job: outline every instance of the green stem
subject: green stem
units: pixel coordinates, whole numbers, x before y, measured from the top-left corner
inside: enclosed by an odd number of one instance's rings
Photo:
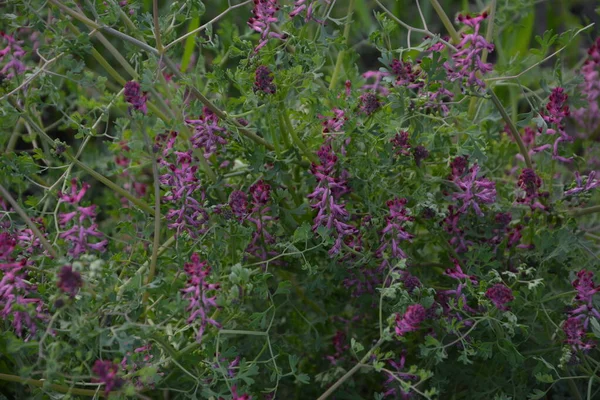
[[[59,259],[59,256],[52,246],[46,239],[35,223],[34,223],[7,190],[0,184],[0,193],[4,199],[8,201],[17,213],[20,216],[33,232],[47,252],[55,259]]]
[[[509,128],[510,131],[519,148],[520,152],[523,157],[528,168],[533,169],[533,166],[530,159],[527,148],[523,142],[521,137],[513,121],[508,115],[505,110],[492,88],[489,88],[488,91],[492,101],[500,113],[505,122]]]
[[[289,118],[289,116],[285,109],[282,106],[280,109],[280,113],[286,125],[293,142],[300,150],[305,156],[308,160],[315,164],[319,164],[319,161],[316,155],[309,150],[308,148],[298,136],[293,127]]]
[[[385,339],[380,338],[378,342],[373,346],[357,364],[339,379],[325,392],[316,400],[322,400],[326,399],[336,391],[339,386],[340,386],[357,372],[365,362],[367,362],[376,349],[380,347],[383,343]]]
[[[187,71],[195,46],[195,39],[196,39],[194,35],[189,35],[185,40],[183,56],[182,55],[180,71],[183,72]],[[188,33],[194,31],[199,26],[201,18],[197,17],[192,19],[189,23],[188,28]]]
[[[443,9],[437,0],[430,0],[432,5],[452,39],[452,43],[456,44],[460,43],[460,36],[454,27],[452,23]]]
[[[57,392],[92,397],[106,397],[103,390],[97,390],[74,388],[67,386],[55,384],[50,384],[46,381],[27,378],[19,377],[19,376],[0,373],[0,380],[11,382],[19,383],[39,387],[47,387]]]
[[[341,50],[338,54],[336,62],[329,86],[329,91],[331,91],[335,88],[342,65],[346,50]],[[350,0],[348,7],[347,14],[347,18],[344,29],[343,35],[345,39],[344,43],[346,47],[349,45],[349,40],[352,17],[352,12],[353,14],[355,0]]]
[[[600,205],[596,205],[598,206],[593,206],[586,208],[575,210],[569,211],[569,215],[573,217],[578,217],[600,212]]]
[[[163,47],[160,34],[159,18],[158,11],[158,0],[153,0],[153,12],[154,32],[156,44],[156,48],[160,54],[163,50]]]

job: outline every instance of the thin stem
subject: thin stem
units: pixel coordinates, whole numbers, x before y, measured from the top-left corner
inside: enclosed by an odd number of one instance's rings
[[[142,124],[142,132],[148,150],[152,158],[152,166],[154,182],[155,209],[154,218],[154,234],[152,252],[149,272],[146,279],[146,285],[150,284],[153,280],[155,275],[158,256],[158,252],[160,243],[161,215],[160,206],[161,202],[159,173],[156,155],[152,150],[152,146],[144,125]],[[147,304],[149,296],[149,292],[145,290],[144,294],[142,304]],[[146,309],[146,316],[148,312],[148,309]]]
[[[597,206],[593,206],[581,209],[569,211],[569,215],[573,217],[578,217],[600,212],[600,205],[595,205]]]
[[[292,140],[300,150],[308,159],[310,161],[315,164],[319,164],[319,160],[315,154],[311,152],[301,139],[299,138],[292,125],[288,114],[283,107],[280,110],[280,116],[283,120],[292,139]]]
[[[357,364],[339,379],[325,392],[316,400],[322,400],[326,399],[337,390],[337,388],[356,373],[366,361],[370,358],[374,351],[382,345],[385,339],[380,338],[377,343],[373,346]]]
[[[329,86],[329,91],[333,90],[337,82],[338,78],[343,62],[346,50],[341,50],[338,54],[336,62]],[[344,43],[346,47],[349,45],[351,23],[352,19],[352,12],[353,14],[355,0],[350,0],[348,7],[346,20],[343,35],[345,40]]]
[[[47,387],[57,392],[92,397],[106,397],[103,391],[88,389],[73,388],[68,386],[61,385],[55,384],[50,384],[46,381],[20,377],[19,376],[0,373],[0,380],[19,383],[39,387]]]
[[[163,48],[160,35],[159,18],[158,11],[158,0],[153,0],[153,16],[154,28],[154,32],[156,43],[156,48],[160,54],[161,52],[162,54]]]
[[[490,95],[492,101],[500,113],[505,122],[509,128],[512,136],[517,143],[521,154],[523,157],[528,168],[533,169],[533,166],[530,159],[528,151],[514,123],[508,115],[505,110],[500,101],[494,92],[492,88],[488,88],[488,92]]]
[[[33,232],[47,252],[55,259],[59,259],[59,256],[52,246],[46,239],[42,233],[25,212],[18,203],[4,187],[0,183],[0,193],[4,199],[8,201],[17,213],[25,222]]]
[[[443,9],[437,0],[430,0],[433,7],[436,12],[441,20],[446,29],[450,35],[454,44],[457,44],[461,42],[460,36],[454,27],[452,23]]]
[[[184,40],[188,37],[202,31],[226,15],[230,11],[237,8],[244,6],[252,2],[254,0],[246,0],[239,4],[230,7],[222,13],[218,15],[214,18],[205,24],[196,29],[195,29],[180,37],[176,39],[164,47],[163,52],[167,50],[174,45]]]

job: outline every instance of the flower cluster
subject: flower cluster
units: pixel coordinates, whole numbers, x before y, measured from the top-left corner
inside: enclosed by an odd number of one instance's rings
[[[335,108],[333,109],[334,117],[329,118],[322,116],[319,117],[326,120],[322,123],[323,127],[323,134],[332,133],[337,133],[342,132],[345,123],[348,119],[344,111],[340,109]]]
[[[341,197],[345,194],[350,192],[347,182],[347,172],[343,170],[339,177],[336,171],[338,158],[333,151],[331,144],[323,144],[317,154],[321,164],[311,164],[311,172],[315,177],[317,181],[317,185],[314,190],[308,197],[311,202],[311,208],[319,210],[313,222],[313,230],[317,231],[317,228],[322,226],[328,229],[333,229],[336,237],[335,242],[329,253],[332,256],[340,252],[346,236],[356,234],[358,230],[344,221],[349,219],[349,214],[345,207],[345,203],[341,201]]]
[[[494,45],[486,41],[484,37],[479,34],[481,24],[487,17],[487,13],[483,13],[479,16],[459,15],[457,21],[472,28],[474,32],[463,35],[461,42],[456,46],[458,51],[452,54],[452,64],[448,62],[444,64],[451,81],[465,80],[468,85],[476,89],[481,89],[485,87],[485,83],[480,79],[479,74],[484,74],[491,71],[492,67],[491,63],[485,63],[482,59],[483,51],[490,52],[494,50]]]
[[[223,136],[227,132],[225,128],[219,126],[219,120],[218,116],[205,106],[203,109],[203,114],[197,119],[186,119],[186,123],[192,125],[194,128],[194,133],[190,140],[193,147],[203,149],[205,158],[208,158],[217,152],[218,148],[227,144],[227,140]]]
[[[276,91],[276,87],[273,81],[273,75],[271,71],[268,67],[264,66],[260,66],[256,69],[255,76],[255,80],[253,88],[254,92],[260,91],[269,94],[274,94]]]
[[[91,371],[98,377],[94,380],[104,384],[104,390],[106,396],[112,391],[120,389],[124,385],[124,380],[118,375],[119,371],[119,366],[113,362],[109,361],[96,360],[96,361]]]
[[[320,0],[294,0],[293,10],[289,14],[290,18],[293,18],[306,10],[305,17],[305,22],[310,21],[308,20],[313,20],[318,23],[323,23],[325,22],[314,17],[314,13],[315,7],[319,2]],[[326,3],[329,4],[329,0],[325,0]]]
[[[18,75],[20,75],[28,69],[22,60],[26,54],[25,50],[21,47],[22,41],[18,41],[15,37],[6,33],[0,31],[0,36],[6,44],[6,47],[0,50],[0,63],[4,63],[4,65],[0,70],[0,77],[9,80]]]
[[[147,113],[147,94],[141,90],[141,87],[139,83],[135,81],[128,81],[124,87],[124,93],[125,101],[131,104],[131,109],[135,110],[140,111],[145,114]]]
[[[525,167],[520,175],[517,183],[520,189],[522,189],[524,193],[524,197],[518,197],[517,202],[530,205],[531,210],[539,209],[542,210],[548,210],[538,199],[547,197],[548,193],[539,191],[542,183],[541,178],[536,174],[534,170]]]
[[[591,171],[585,179],[585,183],[584,184],[581,176],[577,170],[575,173],[576,183],[576,187],[565,191],[564,196],[571,196],[575,195],[592,190],[593,189],[600,186],[600,181],[595,178],[596,174],[596,171]]]
[[[275,219],[270,215],[271,209],[269,205],[271,188],[269,184],[262,180],[260,180],[251,186],[249,190],[251,198],[251,207],[248,213],[247,220],[255,225],[251,240],[246,250],[247,253],[261,260],[265,260],[277,254],[272,250],[268,250],[268,246],[275,243],[275,237],[267,230],[267,225]],[[235,208],[241,211],[241,206]]]
[[[492,301],[493,304],[500,310],[508,310],[506,304],[514,300],[514,296],[512,294],[512,290],[503,284],[495,284],[486,291],[485,296]]]
[[[177,135],[174,131],[167,135],[158,135],[156,147],[160,147],[163,141],[167,143],[159,162],[168,171],[159,177],[160,184],[164,187],[168,188],[168,192],[162,198],[163,202],[171,203],[173,207],[166,214],[167,219],[171,221],[168,225],[169,229],[174,229],[177,235],[187,232],[193,238],[206,232],[206,227],[209,217],[207,211],[203,208],[204,194],[196,173],[198,168],[191,151],[183,152],[174,151],[175,162],[170,163],[164,158],[170,156]]]
[[[474,164],[465,175],[454,175],[453,180],[457,187],[458,191],[452,194],[452,199],[461,203],[457,211],[461,213],[466,213],[471,206],[477,215],[481,217],[483,213],[479,204],[491,204],[495,202],[496,198],[496,192],[495,183],[486,178],[478,178],[479,167],[478,164]]]
[[[252,11],[253,16],[249,19],[248,24],[251,29],[261,34],[260,42],[254,50],[255,54],[257,52],[268,43],[269,38],[285,39],[286,35],[277,33],[273,31],[271,25],[279,20],[275,16],[275,15],[279,9],[278,0],[254,0],[254,7]]]
[[[185,264],[184,268],[188,278],[187,286],[182,291],[189,304],[186,310],[191,313],[186,322],[190,324],[199,319],[199,328],[196,337],[196,342],[201,342],[206,328],[209,324],[217,328],[221,328],[220,324],[208,315],[211,310],[218,308],[216,301],[216,295],[209,296],[208,291],[218,291],[221,286],[217,283],[208,283],[206,280],[211,272],[211,268],[206,261],[201,262],[198,254],[194,253],[191,257],[191,262]]]
[[[549,101],[544,109],[540,114],[543,119],[549,127],[546,130],[546,134],[551,135],[559,134],[553,145],[552,157],[557,160],[564,162],[571,162],[573,158],[566,158],[559,155],[558,147],[561,142],[573,142],[573,137],[566,133],[565,126],[565,120],[570,114],[570,110],[567,104],[568,95],[567,95],[562,87],[555,87],[552,91],[549,97]],[[543,146],[534,150],[539,151],[547,146]]]
[[[414,218],[408,215],[408,212],[405,207],[407,202],[406,198],[397,198],[386,202],[389,209],[389,214],[386,218],[386,225],[381,233],[380,246],[376,252],[376,256],[384,258],[380,268],[390,268],[395,264],[390,261],[396,261],[407,258],[406,253],[401,249],[400,244],[406,241],[410,242],[413,236],[405,230],[405,224],[414,220]],[[385,253],[386,257],[383,257]]]
[[[70,297],[74,297],[81,286],[82,287],[83,283],[80,272],[73,270],[72,266],[63,266],[58,275],[58,280],[57,285],[61,291],[68,294]]]
[[[71,244],[69,251],[70,256],[76,257],[89,250],[105,252],[109,240],[104,239],[94,243],[90,242],[90,237],[101,238],[105,235],[98,230],[98,226],[96,222],[96,205],[93,205],[84,207],[79,204],[85,194],[90,187],[88,183],[83,183],[79,191],[77,187],[77,180],[72,178],[71,185],[71,194],[58,192],[59,201],[69,204],[76,207],[75,211],[59,213],[59,225],[63,228],[70,224],[70,228],[60,233],[59,237],[65,240]]]
[[[410,62],[394,59],[391,64],[390,67],[396,77],[395,85],[403,86],[409,89],[419,89],[424,86],[424,82],[419,79],[422,71],[414,67]]]
[[[24,337],[24,332],[27,331],[26,340],[37,333],[37,322],[43,322],[48,319],[43,301],[35,296],[37,292],[37,287],[29,282],[26,268],[28,261],[19,254],[15,254],[17,239],[8,233],[0,233],[0,319],[11,322],[16,334],[20,337]]]
[[[598,38],[588,50],[588,57],[580,71],[583,77],[583,81],[579,87],[580,92],[585,96],[586,106],[573,110],[572,113],[574,120],[580,127],[584,136],[597,134],[600,127],[600,106],[598,102],[600,98],[600,38]]]
[[[381,103],[379,99],[375,93],[370,92],[366,92],[359,97],[360,107],[361,112],[369,116],[371,115],[381,107]]]
[[[414,304],[409,306],[404,314],[401,317],[400,314],[396,314],[396,318],[395,321],[396,325],[394,329],[398,336],[402,336],[409,332],[418,330],[420,328],[420,324],[426,319],[426,309],[422,305],[418,304]]]
[[[402,350],[400,357],[400,360],[397,362],[393,360],[388,360],[388,363],[395,373],[386,372],[387,376],[386,380],[384,384],[386,390],[383,394],[383,398],[391,397],[397,400],[398,396],[398,390],[402,400],[407,400],[413,398],[413,393],[410,389],[406,390],[402,386],[398,384],[398,379],[414,381],[418,380],[417,376],[413,374],[402,372],[405,368],[406,360],[406,351]]]

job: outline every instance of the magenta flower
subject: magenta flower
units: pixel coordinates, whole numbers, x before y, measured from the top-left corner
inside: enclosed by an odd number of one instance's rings
[[[584,329],[588,329],[591,316],[592,316],[600,320],[600,312],[595,308],[593,300],[595,294],[600,291],[600,286],[596,286],[593,279],[594,275],[592,271],[582,270],[577,273],[577,278],[571,283],[577,292],[574,301],[576,308],[571,311],[570,314],[578,319],[582,320]]]
[[[392,360],[388,360],[388,364],[393,368],[394,373],[386,372],[387,376],[384,385],[387,390],[383,394],[383,398],[390,397],[397,398],[398,389],[402,400],[407,400],[413,398],[410,388],[407,392],[399,385],[397,379],[414,381],[418,381],[418,376],[405,372],[401,372],[405,369],[406,357],[406,351],[402,350],[399,362]]]
[[[327,355],[326,358],[330,361],[332,365],[337,365],[346,358],[345,356],[349,348],[347,341],[347,336],[345,332],[341,330],[338,330],[332,339],[332,343],[335,350],[334,355]]]
[[[68,293],[70,297],[74,297],[81,286],[82,288],[83,282],[81,276],[79,272],[73,270],[72,266],[63,266],[58,275],[58,280],[57,285],[62,292]]]
[[[192,125],[194,128],[194,134],[190,140],[194,148],[203,148],[205,159],[216,153],[219,147],[227,144],[227,140],[223,137],[227,132],[225,128],[219,126],[219,117],[206,107],[203,107],[203,114],[197,120],[187,119],[185,121],[186,123]]]
[[[270,215],[271,209],[268,205],[270,198],[271,186],[262,180],[260,180],[252,185],[249,190],[251,198],[251,207],[246,218],[247,220],[255,225],[255,230],[253,231],[252,238],[246,250],[246,252],[261,260],[266,260],[270,257],[277,255],[277,251],[267,250],[268,246],[275,243],[275,237],[267,231],[268,225],[275,219]]]
[[[246,193],[238,190],[234,190],[230,195],[229,200],[229,205],[234,215],[238,217],[239,220],[243,220],[246,216],[248,212],[248,197]]]
[[[531,169],[525,167],[520,175],[517,184],[524,192],[524,197],[518,197],[517,202],[530,205],[531,210],[539,209],[544,210],[548,208],[537,200],[546,196],[546,194],[538,192],[542,182],[538,175]]]
[[[409,332],[418,330],[421,323],[425,320],[426,316],[426,310],[422,305],[418,304],[414,304],[409,306],[403,316],[400,316],[400,314],[396,314],[396,322],[395,331],[397,335],[402,336]]]
[[[293,10],[289,14],[290,18],[293,18],[306,10],[305,22],[312,20],[316,21],[318,23],[323,23],[325,22],[314,17],[314,13],[315,5],[319,3],[320,0],[294,0]],[[323,0],[328,4],[330,3],[330,0]]]
[[[344,111],[340,109],[335,108],[333,109],[334,117],[329,118],[322,116],[319,117],[323,119],[327,119],[322,123],[323,127],[323,134],[330,133],[337,133],[342,131],[345,123],[349,119],[345,115]]]
[[[409,89],[419,89],[424,86],[424,82],[418,80],[420,76],[422,71],[420,70],[413,69],[413,65],[409,62],[401,61],[403,60],[394,59],[391,64],[390,67],[396,77],[395,85],[399,86],[403,86]]]
[[[171,221],[167,226],[171,229],[174,229],[176,235],[180,235],[186,231],[193,239],[206,232],[209,218],[208,214],[203,206],[204,198],[204,193],[196,174],[198,166],[194,164],[194,158],[191,150],[187,152],[174,152],[176,159],[175,163],[170,163],[163,158],[159,160],[160,164],[166,168],[167,172],[159,177],[160,183],[168,189],[168,193],[162,197],[163,202],[167,203],[171,203],[172,208],[166,213],[166,218]],[[173,142],[169,141],[163,155],[168,155]]]
[[[452,194],[453,200],[458,201],[462,203],[458,210],[461,213],[466,213],[469,207],[472,207],[478,216],[483,216],[483,212],[481,211],[480,204],[490,204],[495,202],[496,198],[496,192],[495,183],[485,178],[478,178],[479,167],[478,164],[474,164],[466,175],[462,177],[456,177],[454,181],[459,191]]]
[[[451,170],[451,175],[447,178],[450,180],[460,179],[467,170],[468,168],[468,156],[456,156],[450,164]]]
[[[463,35],[461,42],[457,46],[458,52],[452,54],[452,63],[447,62],[443,65],[447,71],[450,81],[465,80],[467,84],[477,89],[484,89],[485,83],[478,77],[478,73],[484,74],[492,70],[492,64],[483,62],[482,57],[482,53],[486,51],[490,52],[494,50],[494,45],[486,41],[484,37],[479,34],[481,23],[487,17],[487,13],[484,13],[479,16],[459,15],[457,20],[473,29],[472,33]]]
[[[18,75],[20,75],[28,69],[22,60],[26,54],[23,48],[21,47],[22,41],[18,41],[12,36],[0,31],[0,36],[6,44],[5,48],[0,50],[0,63],[4,63],[4,65],[0,70],[0,75],[9,80]]]
[[[96,360],[96,361],[91,371],[98,377],[95,380],[104,384],[105,386],[104,391],[106,395],[115,390],[119,389],[123,386],[124,382],[122,378],[118,376],[119,369],[118,365],[110,361],[106,361]]]
[[[395,135],[390,141],[392,144],[394,152],[398,156],[409,156],[410,152],[411,146],[409,142],[409,135],[408,131],[401,131]]]
[[[98,230],[98,226],[95,222],[96,216],[96,205],[84,207],[78,205],[89,188],[89,184],[83,182],[81,190],[77,191],[77,179],[71,180],[71,194],[58,192],[59,202],[64,202],[72,205],[76,205],[76,210],[71,212],[58,213],[59,224],[62,228],[71,225],[70,228],[60,233],[59,237],[70,243],[69,254],[74,257],[76,257],[85,252],[91,250],[102,252],[106,251],[106,247],[109,241],[105,239],[94,243],[89,240],[93,237],[98,238],[103,238],[104,234]]]
[[[200,325],[196,337],[196,341],[200,343],[206,328],[209,324],[220,329],[221,325],[209,316],[210,311],[217,308],[216,299],[216,295],[211,296],[207,295],[209,291],[218,291],[221,286],[217,283],[208,283],[206,280],[211,272],[211,268],[206,261],[201,262],[197,252],[191,256],[191,262],[185,264],[184,268],[188,278],[187,286],[182,291],[189,304],[186,310],[191,313],[187,320],[189,325],[198,319]]]
[[[514,300],[511,289],[503,284],[496,284],[490,288],[486,291],[485,296],[493,302],[496,307],[501,310],[506,310],[509,308],[505,305],[513,300]]]
[[[473,285],[477,285],[478,283],[477,278],[473,275],[468,275],[464,273],[460,265],[458,260],[453,259],[454,268],[450,268],[446,269],[444,275],[445,275],[457,280],[467,279],[470,280]]]
[[[591,340],[584,341],[586,335],[586,331],[584,328],[581,320],[574,317],[570,317],[564,322],[562,327],[565,334],[566,338],[565,342],[571,345],[574,351],[582,350],[583,351],[587,351],[595,347],[595,343]]]
[[[467,251],[469,246],[473,244],[473,242],[465,238],[465,233],[463,229],[459,227],[460,218],[462,213],[458,212],[455,206],[449,204],[448,209],[448,214],[442,223],[446,232],[451,236],[449,242],[455,249],[456,253],[461,253]]]
[[[253,88],[254,92],[261,91],[267,94],[274,94],[276,91],[276,87],[273,82],[273,78],[272,73],[268,67],[264,66],[260,66],[256,69],[255,76],[255,80]]]
[[[575,173],[576,182],[577,186],[569,190],[565,191],[565,196],[570,196],[578,194],[582,192],[588,191],[600,186],[600,181],[595,179],[596,171],[591,171],[587,177],[585,177],[585,184],[582,183],[582,177],[577,170]]]
[[[376,94],[378,93],[386,97],[389,93],[389,89],[382,84],[383,78],[390,75],[390,73],[383,71],[368,71],[364,73],[363,72],[362,77],[367,80],[373,78],[374,82],[370,84],[363,85],[361,89],[366,92],[371,92],[374,97],[369,101],[375,102],[375,101],[379,102],[377,99]],[[365,96],[366,94],[362,95]]]
[[[590,134],[597,131],[600,126],[600,107],[598,101],[600,98],[600,38],[597,38],[593,45],[588,50],[588,57],[580,71],[584,81],[579,85],[579,91],[585,96],[586,106],[573,110],[572,115],[574,120],[582,130],[582,135],[587,137]]]
[[[268,43],[268,39],[271,38],[286,39],[285,35],[277,33],[271,30],[271,25],[279,20],[275,16],[275,15],[279,9],[278,0],[254,0],[254,7],[252,11],[253,15],[249,20],[248,23],[251,29],[261,34],[260,42],[254,50],[255,54],[257,52]]]
[[[549,127],[546,130],[546,134],[550,135],[554,135],[558,133],[558,138],[554,141],[552,155],[553,158],[563,162],[571,162],[573,158],[567,158],[563,157],[558,154],[558,147],[561,142],[572,142],[573,138],[565,132],[565,118],[570,115],[570,110],[568,105],[566,104],[568,97],[563,88],[557,87],[552,90],[549,101],[544,110],[540,114]],[[550,145],[545,145],[534,149],[534,152],[538,152],[548,147]]]
[[[241,395],[238,394],[236,385],[231,387],[232,396],[232,400],[252,400],[252,398],[251,396],[247,394]]]
[[[135,81],[128,81],[124,87],[124,93],[125,101],[131,104],[133,109],[140,111],[145,114],[147,113],[147,94],[141,91],[141,87],[139,83]]]
[[[358,233],[355,227],[345,222],[350,217],[345,207],[345,203],[341,202],[341,197],[350,191],[346,183],[347,172],[343,171],[339,175],[335,172],[337,165],[338,158],[333,151],[330,144],[323,144],[317,154],[322,164],[318,165],[313,163],[311,166],[311,172],[315,177],[317,181],[317,185],[312,193],[307,196],[311,202],[311,208],[319,210],[313,222],[313,231],[322,226],[333,231],[336,237],[334,245],[329,251],[330,257],[340,252],[345,237],[351,235]]]
[[[384,253],[389,254],[382,263],[381,268],[391,267],[390,258],[395,261],[407,258],[406,253],[400,248],[400,244],[405,241],[410,242],[414,236],[407,232],[404,225],[408,222],[414,221],[413,217],[409,216],[405,206],[408,201],[404,198],[396,198],[387,202],[389,210],[389,214],[386,218],[386,226],[381,233],[380,246],[375,253],[379,257],[383,257]]]
[[[371,115],[381,107],[381,103],[378,98],[376,94],[369,92],[363,94],[359,97],[360,107],[361,112],[369,116]]]

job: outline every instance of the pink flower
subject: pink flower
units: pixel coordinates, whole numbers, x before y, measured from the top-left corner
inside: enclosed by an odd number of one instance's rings
[[[409,62],[401,61],[403,60],[394,59],[391,64],[390,67],[396,76],[396,80],[395,84],[399,86],[403,86],[409,89],[418,89],[424,87],[424,82],[417,79],[420,77],[422,71],[413,69],[413,65]]]
[[[95,380],[102,383],[106,386],[104,390],[106,395],[115,390],[121,388],[124,383],[123,379],[118,376],[119,369],[118,365],[110,361],[106,361],[96,360],[96,361],[92,369],[93,372],[98,378]]]
[[[271,38],[285,39],[285,35],[276,33],[271,30],[271,25],[279,20],[275,16],[279,8],[277,0],[254,0],[254,7],[252,11],[253,15],[249,20],[248,23],[251,29],[261,34],[261,39],[258,45],[254,50],[255,54],[257,52],[268,43],[268,39]]]
[[[216,114],[215,114],[205,106],[203,109],[203,114],[197,120],[186,119],[185,123],[192,125],[194,128],[194,134],[190,140],[194,148],[200,148],[204,150],[204,155],[207,159],[217,152],[218,148],[227,144],[227,140],[223,137],[227,132],[225,128],[219,126],[219,120]]]
[[[323,24],[325,22],[314,17],[314,13],[315,5],[319,3],[320,0],[313,0],[308,2],[308,5],[306,0],[294,0],[294,8],[289,14],[290,18],[293,18],[306,10],[305,23],[311,19],[319,23]],[[328,4],[330,3],[330,0],[323,0]]]
[[[261,260],[267,260],[269,256],[274,256],[278,253],[271,250],[267,250],[267,247],[275,243],[275,238],[268,230],[268,225],[275,219],[270,215],[271,209],[268,205],[270,198],[270,194],[271,188],[269,184],[262,180],[260,180],[252,185],[249,190],[252,204],[246,219],[255,225],[255,230],[253,231],[252,238],[246,250],[246,252]]]
[[[600,287],[595,284],[593,279],[594,275],[592,271],[582,270],[577,273],[577,278],[571,283],[577,292],[574,301],[576,308],[570,312],[571,315],[582,320],[584,329],[588,329],[591,316],[592,316],[600,320],[600,311],[595,308],[593,299],[594,295],[600,291]]]
[[[486,291],[485,296],[491,300],[498,309],[503,310],[508,310],[506,304],[514,300],[511,289],[503,284],[496,284],[490,288]]]
[[[398,156],[409,156],[410,152],[411,146],[409,142],[409,135],[408,131],[401,131],[395,135],[390,141],[392,144],[394,152]]]
[[[476,89],[481,89],[485,87],[485,83],[478,77],[478,73],[484,74],[492,70],[492,64],[483,62],[482,57],[482,53],[486,51],[490,52],[494,50],[494,45],[486,41],[484,37],[479,34],[481,22],[487,17],[487,13],[484,13],[479,16],[459,15],[457,20],[473,29],[472,33],[463,35],[461,42],[457,46],[458,52],[452,54],[452,63],[447,62],[443,65],[447,71],[450,81],[465,80],[468,85],[472,86]]]
[[[21,46],[22,41],[18,41],[12,36],[0,31],[0,36],[6,43],[6,47],[0,50],[0,62],[5,62],[4,66],[0,69],[0,74],[5,79],[13,79],[15,76],[20,75],[28,69],[21,59],[27,54]]]
[[[587,137],[593,132],[597,132],[600,126],[600,107],[598,101],[600,98],[600,38],[597,38],[593,45],[588,50],[588,57],[580,71],[584,81],[579,85],[579,90],[584,95],[587,105],[572,111],[573,119],[581,129],[582,135]]]
[[[147,93],[142,93],[140,84],[135,81],[129,81],[125,84],[124,91],[124,95],[126,102],[131,104],[133,109],[140,111],[145,114],[147,113]]]
[[[576,171],[575,174],[577,186],[565,192],[565,196],[570,196],[586,191],[588,191],[600,186],[600,181],[595,179],[596,171],[591,171],[585,180],[585,184],[582,183],[582,179],[578,171]]]
[[[539,209],[546,210],[548,209],[536,199],[545,197],[546,193],[540,193],[539,189],[542,183],[541,178],[531,169],[525,167],[519,177],[518,185],[524,192],[525,197],[518,197],[517,202],[530,205],[531,210]]]
[[[595,347],[595,344],[592,340],[584,341],[586,335],[586,331],[584,328],[581,320],[574,317],[570,317],[564,322],[562,327],[565,334],[566,338],[565,342],[571,345],[574,351],[580,350],[585,351],[589,350]]]
[[[490,204],[495,202],[496,198],[496,192],[495,183],[485,178],[478,178],[479,166],[475,163],[464,177],[455,178],[454,181],[460,191],[452,194],[453,200],[458,201],[462,203],[458,210],[461,214],[467,212],[468,208],[472,207],[478,216],[483,216],[483,212],[481,211],[480,204]]]
[[[208,315],[211,310],[218,308],[216,301],[216,295],[211,296],[207,295],[209,291],[218,291],[221,286],[217,283],[207,283],[206,278],[211,274],[211,268],[206,261],[201,262],[197,252],[191,256],[191,262],[185,264],[184,268],[188,278],[187,286],[182,291],[189,304],[186,310],[191,313],[187,320],[189,324],[199,319],[200,326],[195,340],[200,343],[206,328],[209,324],[217,328],[221,328],[220,324]]]
[[[254,92],[261,91],[267,94],[274,94],[276,91],[276,87],[273,82],[273,78],[272,73],[268,67],[264,66],[260,66],[256,69],[255,76],[255,80],[253,88]]]
[[[382,257],[384,253],[389,250],[389,257],[393,260],[398,260],[407,258],[406,254],[400,247],[400,243],[406,241],[410,242],[414,236],[407,232],[404,226],[406,222],[414,221],[413,217],[409,216],[405,206],[408,201],[404,198],[396,198],[387,202],[389,210],[389,214],[386,218],[386,227],[381,231],[380,247],[376,250],[377,257]],[[390,262],[387,257],[382,264],[382,268],[390,267]]]
[[[418,304],[414,304],[409,306],[403,316],[400,316],[400,314],[396,314],[396,324],[395,331],[397,335],[402,336],[408,332],[415,331],[419,329],[421,323],[425,320],[426,316],[426,310],[422,305]]]
[[[58,275],[58,280],[57,285],[62,292],[68,293],[70,297],[74,297],[80,287],[82,287],[83,282],[81,276],[79,272],[73,270],[72,266],[63,266]]]
[[[565,123],[564,119],[570,115],[570,110],[568,105],[566,105],[568,97],[563,88],[559,87],[555,87],[552,91],[549,97],[549,101],[544,109],[540,114],[549,127],[546,130],[546,134],[551,135],[559,134],[555,140],[553,146],[552,157],[557,160],[564,162],[571,162],[573,158],[566,158],[559,155],[558,150],[559,144],[563,142],[572,142],[574,139],[565,132]],[[537,152],[548,147],[550,145],[544,145],[533,150]]]
[[[313,231],[322,226],[333,231],[336,238],[334,245],[328,253],[332,256],[340,252],[345,237],[351,235],[358,233],[355,227],[345,222],[349,219],[349,215],[345,207],[345,203],[341,201],[341,197],[350,191],[346,183],[347,172],[343,171],[338,175],[335,171],[338,159],[332,149],[331,144],[324,144],[317,153],[322,164],[318,165],[313,163],[311,166],[311,172],[315,177],[317,181],[317,185],[311,194],[307,196],[311,202],[311,208],[319,210],[313,222]]]

